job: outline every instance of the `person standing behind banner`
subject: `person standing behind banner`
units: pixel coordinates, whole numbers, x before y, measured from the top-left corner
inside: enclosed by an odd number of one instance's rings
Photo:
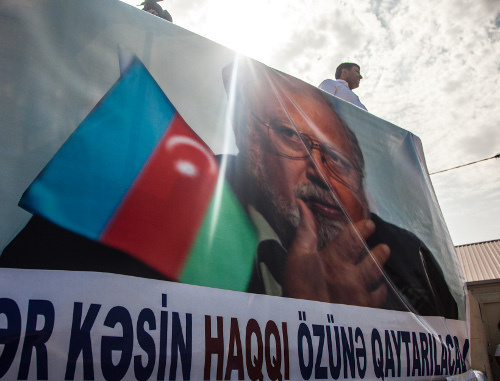
[[[339,65],[336,70],[335,75],[336,80],[328,79],[324,80],[319,86],[319,88],[335,96],[353,104],[365,110],[367,110],[365,106],[360,102],[359,97],[351,90],[358,88],[361,79],[363,78],[360,73],[360,68],[358,64],[345,62]]]
[[[162,0],[145,0],[144,2],[139,5],[143,5],[143,10],[154,15],[164,19],[170,22],[173,22],[172,16],[170,14],[167,10],[162,9],[162,7],[158,4],[156,4],[160,1],[164,1]]]

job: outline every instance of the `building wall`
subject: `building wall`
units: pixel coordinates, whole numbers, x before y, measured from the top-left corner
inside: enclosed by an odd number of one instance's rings
[[[498,281],[480,284],[476,283],[472,284],[468,284],[471,322],[471,364],[472,368],[484,372],[487,376],[488,380],[500,381],[500,367],[494,359],[494,353],[497,345],[500,344],[500,332],[499,328],[500,318],[500,281]]]

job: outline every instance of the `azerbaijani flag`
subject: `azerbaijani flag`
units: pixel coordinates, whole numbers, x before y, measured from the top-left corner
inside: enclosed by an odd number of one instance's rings
[[[34,214],[39,215],[62,227],[89,238],[124,251],[170,278],[192,284],[244,291],[250,277],[257,244],[254,228],[225,179],[219,180],[219,166],[212,151],[185,122],[142,63],[137,58],[69,138],[26,191],[19,205]]]

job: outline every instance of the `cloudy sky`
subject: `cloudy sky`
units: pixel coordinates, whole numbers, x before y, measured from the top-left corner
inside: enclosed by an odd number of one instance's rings
[[[337,64],[346,61],[359,62],[364,78],[357,93],[370,112],[419,136],[423,142],[428,168],[431,173],[500,154],[500,72],[500,0],[423,0],[419,1],[409,0],[288,0],[167,0],[159,3],[173,15],[174,23],[317,86],[324,78],[332,78]],[[500,158],[431,176],[436,193],[455,245],[491,240],[500,238]],[[140,1],[126,1],[136,6]]]

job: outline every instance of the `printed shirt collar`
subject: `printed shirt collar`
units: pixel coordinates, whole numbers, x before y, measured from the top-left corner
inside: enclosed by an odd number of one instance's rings
[[[266,240],[273,240],[277,241],[281,246],[282,244],[278,236],[266,220],[252,205],[248,205],[248,213],[253,223],[257,230],[258,238],[259,242]]]

